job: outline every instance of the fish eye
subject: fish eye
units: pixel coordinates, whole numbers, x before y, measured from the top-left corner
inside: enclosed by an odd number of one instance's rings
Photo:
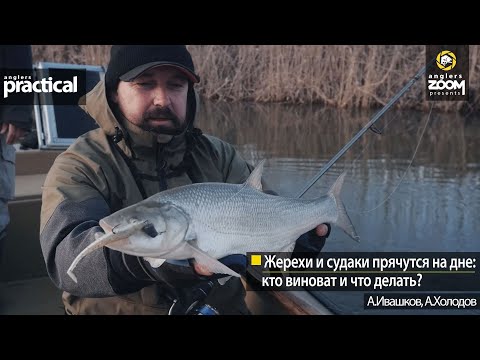
[[[142,229],[144,233],[145,233],[152,238],[153,238],[159,235],[159,234],[156,230],[153,224],[149,222],[142,228]]]

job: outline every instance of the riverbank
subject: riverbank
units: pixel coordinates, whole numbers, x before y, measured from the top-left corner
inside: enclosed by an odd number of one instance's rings
[[[316,103],[335,108],[362,108],[381,107],[408,82],[425,63],[425,46],[421,45],[190,45],[189,47],[202,80],[196,87],[203,98],[215,101],[248,101],[261,103],[278,102],[296,104],[309,104]],[[100,65],[106,66],[108,62],[110,45],[33,45],[34,60]],[[437,102],[436,107],[444,111],[480,111],[480,93],[473,90],[480,88],[480,45],[470,45],[470,102],[450,101]],[[420,79],[396,104],[396,108],[403,109],[429,110],[430,102],[426,101],[424,93],[425,85],[424,79]]]

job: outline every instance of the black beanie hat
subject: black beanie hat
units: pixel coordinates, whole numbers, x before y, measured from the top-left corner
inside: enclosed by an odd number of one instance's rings
[[[126,81],[131,81],[150,68],[163,65],[173,66],[184,72],[188,79],[193,83],[197,83],[201,80],[195,72],[193,61],[191,55],[185,45],[112,45],[110,60],[105,76],[106,85],[111,89],[115,89],[119,80]]]

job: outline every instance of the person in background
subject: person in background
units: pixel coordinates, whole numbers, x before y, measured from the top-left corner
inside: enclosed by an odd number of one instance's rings
[[[7,226],[10,221],[8,209],[8,202],[14,198],[15,190],[15,149],[13,144],[19,141],[25,134],[31,130],[33,119],[33,102],[22,104],[9,104],[7,100],[2,97],[0,101],[0,261],[2,258],[2,251],[7,233]],[[0,70],[7,71],[18,69],[32,71],[32,51],[30,45],[0,45]]]
[[[184,45],[123,45],[112,47],[110,60],[105,76],[87,96],[85,110],[98,122],[99,128],[82,136],[57,158],[47,176],[43,190],[40,237],[41,245],[49,276],[57,287],[64,290],[63,298],[66,314],[166,314],[175,308],[175,314],[185,314],[199,292],[207,294],[204,301],[221,314],[250,314],[245,302],[245,289],[239,278],[232,278],[223,285],[215,284],[208,279],[210,275],[190,263],[166,262],[156,269],[141,257],[128,255],[105,247],[82,261],[76,269],[77,284],[67,274],[67,270],[77,255],[95,240],[95,234],[103,231],[99,224],[100,219],[166,189],[199,182],[243,183],[254,169],[240,155],[233,146],[215,137],[202,133],[194,124],[198,103],[194,85],[199,82],[190,53]],[[320,251],[328,231],[328,225],[321,224],[303,237],[305,242],[302,249]],[[223,260],[226,265],[242,266],[241,262]]]

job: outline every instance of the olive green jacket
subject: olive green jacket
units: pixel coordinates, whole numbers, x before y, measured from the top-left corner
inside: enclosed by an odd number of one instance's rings
[[[186,277],[195,282],[197,278],[189,267],[172,266],[183,269],[165,271],[164,281],[152,281],[146,276],[142,278],[134,275],[146,265],[137,258],[129,256],[127,261],[112,250],[106,248],[94,252],[80,262],[76,269],[77,284],[67,274],[67,270],[76,256],[95,239],[94,234],[102,229],[97,225],[100,219],[118,210],[141,201],[143,197],[138,185],[139,180],[147,197],[159,192],[166,180],[167,189],[196,182],[218,182],[243,183],[252,170],[231,145],[211,136],[197,134],[191,146],[191,164],[186,172],[170,172],[170,177],[159,176],[158,168],[173,169],[182,162],[187,146],[186,134],[162,139],[114,116],[106,97],[104,84],[102,80],[87,96],[85,110],[98,124],[99,128],[91,131],[78,138],[66,151],[59,155],[48,173],[43,189],[40,234],[40,241],[49,276],[57,287],[65,291],[63,297],[67,313],[80,314],[165,314],[172,301],[167,295],[168,289],[177,287],[176,278]],[[244,301],[245,291],[239,279],[232,279],[225,286],[213,291],[210,300],[226,314],[247,313]],[[141,174],[136,181],[131,169],[133,163],[134,170]],[[124,259],[115,264],[114,258]]]

